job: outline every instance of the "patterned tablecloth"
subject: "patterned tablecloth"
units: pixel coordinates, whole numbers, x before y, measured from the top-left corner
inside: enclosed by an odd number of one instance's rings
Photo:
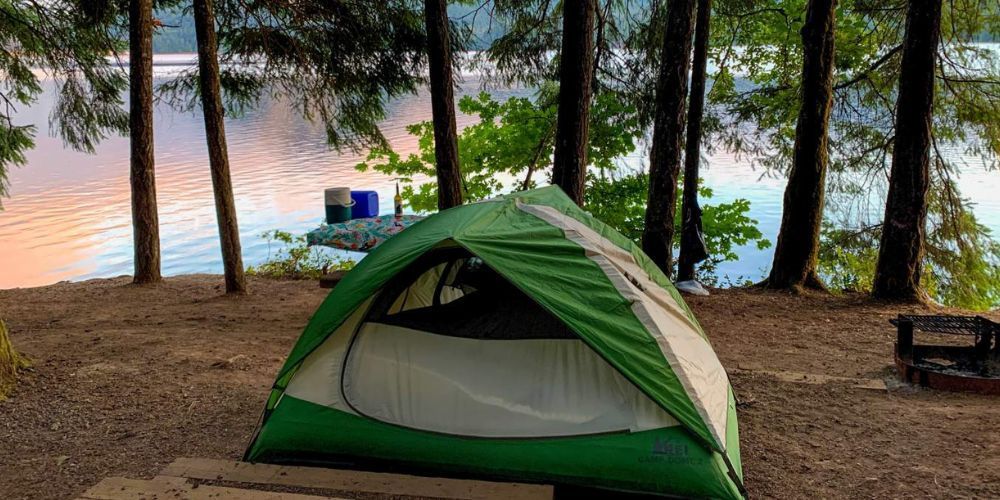
[[[383,215],[378,217],[355,219],[343,223],[325,224],[307,234],[307,242],[309,246],[320,245],[339,249],[362,252],[367,252],[379,245],[389,238],[423,218],[423,216],[411,215],[404,215],[398,218],[393,215]]]

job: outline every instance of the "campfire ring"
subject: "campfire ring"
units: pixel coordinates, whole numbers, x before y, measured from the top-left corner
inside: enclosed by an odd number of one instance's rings
[[[897,327],[897,339],[895,347],[895,362],[900,378],[907,382],[938,390],[996,395],[1000,395],[1000,324],[979,316],[931,316],[901,315],[890,322]],[[914,332],[970,337],[974,340],[972,345],[915,345]]]

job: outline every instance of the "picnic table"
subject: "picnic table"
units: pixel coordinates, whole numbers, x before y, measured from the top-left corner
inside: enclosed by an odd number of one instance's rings
[[[354,219],[343,223],[325,224],[307,234],[307,242],[309,246],[319,245],[348,251],[365,252],[369,251],[424,217],[416,215],[383,215],[377,217]]]

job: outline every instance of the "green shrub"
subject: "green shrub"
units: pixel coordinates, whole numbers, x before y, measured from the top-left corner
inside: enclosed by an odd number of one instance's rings
[[[771,244],[758,229],[758,221],[749,217],[750,201],[743,199],[736,199],[730,203],[714,204],[702,204],[702,225],[709,258],[698,265],[699,279],[713,285],[721,284],[719,279],[733,281],[727,277],[719,277],[716,273],[717,266],[723,262],[739,260],[736,247],[753,243],[760,249],[768,248]],[[593,178],[589,180],[585,198],[585,208],[596,217],[619,231],[637,243],[641,242],[649,185],[648,175],[643,172],[619,177]],[[674,240],[675,250],[679,248],[681,231],[681,213],[679,202],[684,193],[678,189],[678,208],[675,214],[675,229]],[[701,201],[711,199],[714,191],[703,186],[698,189]]]
[[[501,103],[486,93],[462,98],[458,107],[461,112],[479,117],[477,122],[463,129],[459,137],[459,150],[464,197],[467,202],[478,201],[495,195],[533,188],[548,181],[552,155],[557,107],[550,88],[543,86],[536,98],[512,97]],[[598,175],[588,175],[585,209],[638,243],[641,235],[648,192],[648,175],[620,168],[620,159],[635,150],[644,130],[634,109],[620,102],[613,94],[603,93],[595,97],[591,112],[588,157],[590,170]],[[436,211],[437,197],[433,129],[432,122],[422,122],[406,127],[410,134],[418,138],[419,152],[404,156],[388,148],[375,148],[357,168],[362,171],[372,170],[401,179],[403,187],[402,195],[414,212]],[[734,248],[750,243],[766,249],[770,244],[757,228],[757,221],[748,217],[750,201],[738,199],[730,203],[703,206],[703,229],[711,257],[699,266],[702,280],[715,284],[719,278],[714,275],[718,263],[739,259]],[[702,198],[711,198],[712,190],[703,187],[699,192]],[[432,179],[420,184],[416,179]]]
[[[268,256],[264,263],[257,266],[251,266],[247,267],[247,273],[253,276],[259,276],[282,279],[317,279],[331,271],[352,269],[355,264],[353,260],[323,253],[319,249],[307,246],[305,235],[295,236],[285,231],[273,230],[264,233],[260,236],[268,241]],[[279,247],[272,255],[272,246]]]

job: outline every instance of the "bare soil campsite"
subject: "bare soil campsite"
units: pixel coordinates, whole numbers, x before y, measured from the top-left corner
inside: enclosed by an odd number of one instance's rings
[[[109,475],[149,479],[179,456],[239,460],[251,435],[276,371],[311,315],[327,293],[313,282],[252,279],[250,296],[224,297],[217,276],[194,275],[171,278],[153,286],[135,287],[127,277],[0,291],[0,309],[8,322],[15,347],[31,358],[33,367],[23,375],[10,399],[0,404],[0,498],[73,498]],[[744,471],[750,495],[757,498],[1000,497],[1000,405],[995,397],[939,392],[896,383],[890,363],[895,331],[887,321],[900,312],[927,313],[931,308],[886,305],[859,295],[796,295],[756,290],[716,290],[711,297],[687,297],[730,375],[737,393]],[[933,312],[961,313],[934,307]]]

